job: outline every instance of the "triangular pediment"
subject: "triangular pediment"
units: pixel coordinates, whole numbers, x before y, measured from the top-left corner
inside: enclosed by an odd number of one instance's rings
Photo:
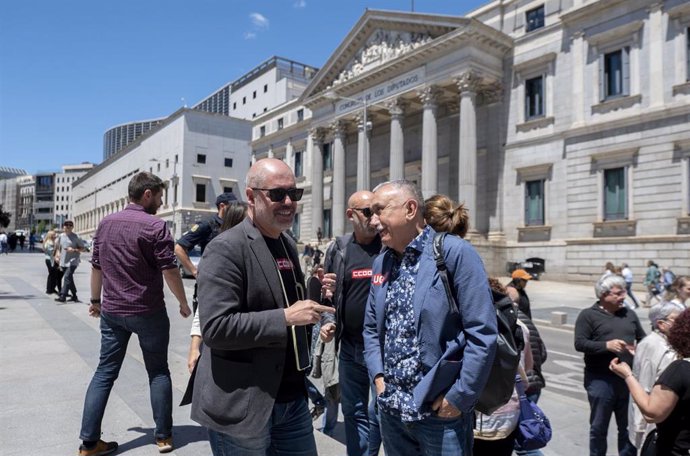
[[[306,100],[314,95],[345,83],[364,74],[372,72],[377,68],[396,59],[403,59],[407,55],[443,36],[467,25],[470,20],[462,17],[373,10],[367,10],[308,86],[301,98]]]

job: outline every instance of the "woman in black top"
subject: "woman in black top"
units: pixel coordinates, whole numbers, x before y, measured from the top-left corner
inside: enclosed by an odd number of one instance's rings
[[[634,377],[629,366],[625,363],[614,359],[610,365],[611,370],[624,379],[631,393],[633,399],[649,422],[657,423],[657,455],[679,455],[687,456],[690,452],[690,309],[686,309],[676,319],[668,337],[669,344],[679,355],[679,359],[671,363],[660,376],[651,392],[647,393]]]

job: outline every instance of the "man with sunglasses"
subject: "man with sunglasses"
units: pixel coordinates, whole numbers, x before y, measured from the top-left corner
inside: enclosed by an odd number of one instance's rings
[[[214,455],[239,454],[245,455],[286,454],[312,456],[317,455],[311,418],[307,403],[305,376],[310,366],[309,351],[310,326],[319,321],[323,312],[333,312],[332,308],[304,298],[304,278],[300,267],[295,242],[285,233],[291,226],[303,189],[295,188],[295,175],[283,161],[269,158],[257,161],[248,172],[246,193],[249,206],[247,216],[243,222],[217,236],[208,246],[199,267],[198,278],[200,307],[199,314],[204,344],[209,350],[199,360],[192,401],[192,419],[208,428],[211,447]]]
[[[55,260],[59,265],[64,274],[63,277],[62,287],[55,301],[64,303],[67,299],[68,293],[72,294],[70,301],[79,302],[77,295],[77,291],[74,279],[74,274],[80,262],[80,255],[84,248],[84,243],[77,234],[73,232],[74,223],[68,220],[63,223],[63,233],[58,237],[58,241],[55,248]]]
[[[375,194],[369,191],[358,191],[349,198],[345,217],[352,223],[353,232],[337,238],[327,250],[324,265],[325,272],[336,274],[336,284],[333,302],[336,309],[336,315],[324,314],[320,335],[324,342],[329,342],[335,337],[337,350],[339,349],[339,373],[342,409],[345,421],[347,456],[361,456],[378,454],[381,441],[378,421],[375,414],[372,387],[364,360],[364,343],[362,334],[365,311],[371,281],[373,260],[380,252],[382,247],[380,238],[374,227],[370,226],[369,221],[372,214],[371,206]]]
[[[364,353],[371,380],[375,383],[381,433],[386,454],[412,456],[468,456],[472,455],[473,423],[473,409],[487,380],[496,349],[496,315],[487,277],[480,257],[469,243],[456,236],[445,236],[444,258],[454,297],[450,303],[433,254],[434,229],[425,223],[423,196],[415,184],[408,181],[392,181],[375,188],[370,224],[376,228],[386,249],[374,261],[372,279],[364,324]]]

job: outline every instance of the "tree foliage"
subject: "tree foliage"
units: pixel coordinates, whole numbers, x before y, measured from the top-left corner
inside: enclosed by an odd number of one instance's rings
[[[12,214],[4,211],[3,206],[4,205],[0,204],[0,226],[5,228],[10,225],[11,216]]]

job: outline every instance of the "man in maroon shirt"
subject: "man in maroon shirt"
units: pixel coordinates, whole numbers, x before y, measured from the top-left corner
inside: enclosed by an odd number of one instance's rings
[[[100,317],[101,343],[100,361],[86,394],[80,436],[83,442],[79,449],[79,456],[102,456],[114,452],[119,444],[100,440],[101,424],[110,392],[124,360],[131,333],[137,334],[149,378],[151,403],[156,426],[154,435],[158,449],[161,453],[172,451],[172,385],[167,360],[170,325],[164,300],[163,278],[179,302],[179,313],[186,318],[191,313],[187,303],[183,285],[177,269],[174,253],[174,242],[164,221],[154,215],[162,203],[162,194],[165,184],[156,175],[141,171],[130,180],[128,188],[130,203],[123,211],[108,216],[101,221],[93,242],[90,315]]]

